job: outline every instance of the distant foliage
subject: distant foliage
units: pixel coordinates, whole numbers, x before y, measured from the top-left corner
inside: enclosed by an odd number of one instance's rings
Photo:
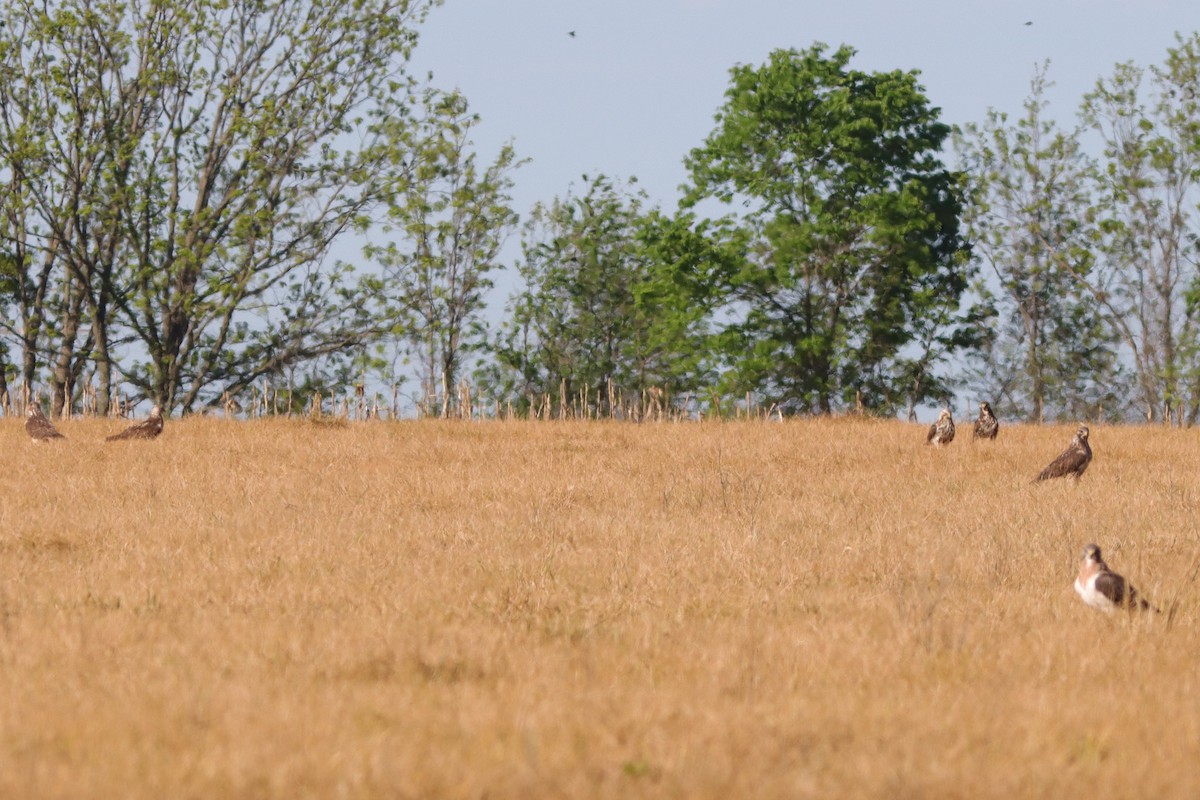
[[[981,270],[975,287],[994,320],[980,349],[980,367],[967,373],[978,396],[990,398],[1002,415],[1040,422],[1049,419],[1086,419],[1121,412],[1118,337],[1100,314],[1100,306],[1080,280],[1094,273],[1095,261],[1091,246],[1097,234],[1092,181],[1096,162],[1081,150],[1080,130],[1061,130],[1047,115],[1046,90],[1050,87],[1045,64],[1035,73],[1023,116],[1011,122],[1004,112],[990,111],[984,123],[967,125],[956,135],[956,147],[972,191],[963,220]]]
[[[510,298],[505,321],[491,341],[492,364],[479,374],[487,396],[494,402],[511,403],[526,413],[539,397],[570,398],[569,405],[585,405],[597,416],[613,416],[616,408],[638,403],[643,396],[672,397],[711,383],[705,302],[687,276],[699,273],[708,261],[726,256],[686,215],[674,220],[643,208],[647,198],[631,184],[619,185],[604,176],[585,178],[583,190],[535,209],[522,231],[523,259],[517,269],[523,285]]]
[[[991,398],[1001,409],[1033,419],[1141,419],[1191,425],[1200,420],[1200,170],[1200,36],[1180,37],[1162,65],[1146,68],[1121,63],[1083,99],[1077,127],[1061,128],[1045,115],[1046,65],[1035,73],[1024,117],[1013,123],[994,110],[983,124],[966,126],[959,137],[959,151],[973,191],[966,221],[981,269],[977,291],[996,319],[972,369],[965,370],[975,391]],[[1100,141],[1095,153],[1084,150],[1089,136]]]
[[[415,162],[405,186],[389,205],[384,233],[390,237],[386,244],[371,243],[365,251],[379,267],[376,289],[398,350],[411,359],[422,385],[420,404],[426,415],[451,416],[459,411],[456,387],[465,373],[465,357],[484,345],[483,318],[493,273],[501,267],[500,252],[519,220],[511,202],[512,174],[522,163],[511,146],[505,146],[490,165],[478,166],[470,137],[479,119],[468,112],[465,98],[455,95],[447,98],[435,109],[442,123],[433,127],[436,135],[425,136],[415,143]]]
[[[715,267],[710,284],[713,296],[720,298],[722,351],[728,363],[721,383],[730,392],[752,391],[795,411],[827,413],[860,405],[883,414],[948,393],[938,368],[973,337],[971,318],[959,311],[959,300],[967,286],[966,244],[959,231],[963,200],[959,177],[942,164],[939,153],[949,133],[912,72],[867,73],[849,67],[854,50],[817,45],[805,51],[774,51],[761,66],[736,66],[712,135],[686,158],[691,177],[686,203],[715,199],[731,205],[750,243],[745,260]]]
[[[1094,297],[1105,320],[1123,341],[1125,359],[1138,379],[1131,396],[1147,419],[1194,424],[1200,417],[1200,227],[1200,99],[1200,34],[1191,34],[1169,49],[1165,63],[1147,69],[1120,63],[1083,101],[1081,121],[1102,138],[1104,155],[1096,176],[1098,238],[1094,250],[1097,268],[1078,276]]]
[[[0,4],[0,402],[9,414],[43,392],[51,413],[110,415],[150,398],[169,416],[215,408],[231,414],[341,413],[363,417],[415,413],[472,418],[483,414],[626,419],[855,414],[908,415],[969,396],[991,402],[1002,419],[1131,419],[1194,424],[1200,413],[1200,35],[1180,36],[1160,66],[1117,65],[1084,99],[1075,125],[1059,125],[1047,115],[1048,66],[1038,67],[1021,117],[997,111],[956,133],[958,164],[944,163],[951,132],[914,71],[856,70],[851,46],[775,50],[760,64],[734,66],[712,130],[683,158],[688,177],[678,209],[655,208],[635,183],[594,175],[520,216],[512,201],[520,158],[510,144],[484,162],[473,151],[477,118],[462,95],[409,72],[417,33],[436,0],[129,0]],[[501,317],[493,290],[506,267],[514,281]],[[505,244],[519,230],[520,252],[510,258]]]
[[[29,386],[47,375],[56,411],[81,393],[83,382],[97,381],[102,405],[124,385],[170,409],[193,410],[263,378],[343,358],[379,333],[372,295],[358,285],[354,271],[330,257],[333,243],[361,229],[408,182],[413,144],[436,97],[406,72],[417,30],[433,1],[193,0],[96,4],[85,0],[53,0],[47,4],[6,3],[0,9],[0,254],[4,344],[0,371]]]

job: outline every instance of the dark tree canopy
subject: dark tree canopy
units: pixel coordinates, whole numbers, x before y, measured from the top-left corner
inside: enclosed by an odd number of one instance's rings
[[[962,202],[959,177],[944,167],[939,154],[950,131],[928,102],[914,72],[867,73],[848,67],[854,50],[817,45],[805,51],[782,50],[772,53],[764,65],[734,67],[715,131],[686,160],[693,181],[686,202],[694,204],[708,198],[738,204],[740,221],[753,235],[749,257],[714,283],[729,299],[723,338],[729,358],[727,388],[760,393],[765,399],[798,410],[826,413],[860,400],[870,408],[884,412],[942,392],[935,369],[940,358],[967,341],[968,329],[957,316],[959,299],[968,282],[959,224]]]

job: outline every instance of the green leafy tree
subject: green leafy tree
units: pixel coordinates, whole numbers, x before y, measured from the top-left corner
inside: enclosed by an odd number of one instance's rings
[[[1128,63],[1117,65],[1111,77],[1100,80],[1084,101],[1082,119],[1103,141],[1103,161],[1095,176],[1099,187],[1097,216],[1103,235],[1098,244],[1099,267],[1091,271],[1079,270],[1078,278],[1094,296],[1110,324],[1118,331],[1137,375],[1138,401],[1148,419],[1196,421],[1200,413],[1200,278],[1197,271],[1197,204],[1200,194],[1200,35],[1192,34],[1170,49],[1164,65],[1147,70]]]
[[[805,51],[774,51],[763,66],[736,66],[712,135],[686,158],[692,181],[686,203],[711,199],[740,204],[739,220],[753,239],[747,258],[712,282],[728,297],[722,339],[731,365],[724,382],[729,390],[758,392],[764,399],[798,410],[827,413],[858,401],[882,413],[949,391],[938,370],[949,352],[972,341],[972,322],[957,311],[968,282],[965,246],[958,227],[963,202],[959,176],[944,168],[939,153],[950,131],[928,102],[914,72],[867,73],[848,67],[854,50],[817,45]]]
[[[636,239],[647,267],[646,277],[634,286],[635,304],[642,322],[639,335],[634,339],[634,363],[638,386],[658,385],[677,397],[682,393],[711,396],[720,363],[719,349],[712,333],[714,314],[722,301],[712,282],[713,275],[725,273],[745,258],[746,239],[741,230],[702,218],[685,211],[670,216],[654,209],[643,217]]]
[[[39,363],[51,363],[56,394],[69,399],[73,377],[92,364],[103,383],[119,380],[167,408],[188,410],[309,361],[336,360],[380,335],[375,316],[355,314],[304,320],[296,309],[325,309],[331,298],[350,311],[372,306],[359,283],[331,257],[333,244],[348,233],[361,232],[404,186],[410,165],[402,156],[425,108],[418,81],[406,71],[418,27],[435,0],[308,0],[201,0],[105,2],[101,0],[16,1],[0,7],[0,171],[6,191],[0,197],[0,233],[15,261],[13,342],[25,350],[22,378],[32,384]],[[116,370],[114,345],[121,345],[121,363]]]
[[[978,289],[996,315],[993,333],[983,350],[984,363],[975,380],[982,393],[1002,415],[1020,415],[1035,423],[1047,418],[1093,419],[1102,409],[1116,416],[1122,409],[1115,333],[1099,313],[1096,301],[1077,279],[1092,275],[1092,245],[1095,233],[1090,177],[1095,166],[1080,148],[1080,130],[1063,131],[1046,115],[1047,64],[1035,71],[1023,116],[1012,123],[1004,113],[991,110],[983,124],[965,126],[956,138],[957,149],[971,184],[971,199],[963,221],[976,258],[983,265]]]
[[[392,205],[388,218],[404,238],[381,246],[370,246],[367,251],[383,269],[377,290],[385,297],[396,328],[418,367],[425,390],[423,408],[439,408],[442,417],[453,413],[457,396],[453,390],[463,370],[463,356],[482,341],[482,319],[488,290],[494,286],[489,275],[501,266],[499,258],[503,245],[519,220],[511,205],[512,171],[521,165],[511,146],[504,146],[491,164],[480,170],[469,138],[478,118],[469,112],[462,96],[450,95],[439,98],[432,132],[412,144],[415,160],[408,183]]]
[[[130,109],[143,96],[133,87],[119,86],[123,40],[117,32],[97,37],[95,30],[115,25],[116,8],[103,4],[57,7],[15,3],[0,11],[0,166],[6,190],[0,198],[0,234],[11,256],[4,290],[17,309],[16,319],[6,317],[6,328],[24,352],[19,377],[25,386],[33,385],[39,365],[51,365],[52,411],[58,414],[86,358],[93,353],[107,401],[109,370],[108,304],[94,289],[111,276],[121,203],[120,173],[127,160],[125,145],[141,120]]]
[[[652,394],[662,402],[703,382],[712,360],[707,357],[705,292],[700,291],[710,262],[728,257],[693,217],[668,218],[656,210],[645,211],[646,196],[631,184],[619,185],[604,176],[585,178],[584,190],[535,209],[523,230],[524,259],[517,268],[525,286],[510,299],[506,321],[492,343],[493,361],[481,374],[491,396],[527,411],[530,399],[550,395],[556,402],[565,394],[572,403],[585,403],[593,414],[612,415],[614,401],[629,406]]]

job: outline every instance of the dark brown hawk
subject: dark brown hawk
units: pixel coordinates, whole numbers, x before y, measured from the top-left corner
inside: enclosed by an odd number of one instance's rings
[[[27,410],[27,419],[25,425],[26,432],[33,441],[42,442],[65,438],[45,416],[38,403],[32,401]]]
[[[110,441],[134,439],[152,439],[156,437],[162,432],[164,425],[160,407],[156,405],[152,408],[148,418],[129,427],[119,433],[106,437],[106,441]]]
[[[1088,443],[1089,429],[1085,426],[1080,426],[1074,436],[1070,445],[1039,474],[1036,480],[1041,481],[1053,478],[1066,477],[1077,479],[1082,476],[1092,460],[1092,451]]]
[[[1076,591],[1087,605],[1109,613],[1118,608],[1125,608],[1131,610],[1151,610],[1159,614],[1159,610],[1139,595],[1136,589],[1120,575],[1112,572],[1103,559],[1098,544],[1087,544],[1083,551],[1079,574],[1074,583]]]
[[[974,424],[973,439],[981,439],[995,440],[998,434],[999,423],[993,413],[989,403],[985,402],[981,402],[979,416]]]
[[[942,409],[936,422],[931,425],[928,431],[926,443],[938,447],[950,444],[955,436],[955,427],[951,412],[947,409]]]

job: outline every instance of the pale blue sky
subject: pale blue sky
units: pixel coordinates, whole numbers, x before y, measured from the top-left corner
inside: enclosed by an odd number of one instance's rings
[[[728,68],[737,63],[761,63],[773,48],[806,48],[816,41],[857,48],[854,66],[866,70],[917,69],[930,99],[950,124],[982,120],[989,107],[1019,114],[1035,64],[1050,58],[1052,115],[1069,123],[1083,94],[1118,62],[1131,60],[1144,66],[1161,63],[1176,34],[1200,30],[1200,7],[1195,0],[1064,0],[1060,2],[943,0],[937,2],[729,0],[445,0],[422,29],[415,66],[434,72],[436,85],[461,89],[482,120],[475,139],[481,158],[489,161],[502,142],[512,139],[518,154],[532,160],[515,174],[515,206],[524,217],[532,203],[563,195],[582,173],[636,178],[656,203],[672,208],[685,175],[681,159],[708,135],[728,84]]]

